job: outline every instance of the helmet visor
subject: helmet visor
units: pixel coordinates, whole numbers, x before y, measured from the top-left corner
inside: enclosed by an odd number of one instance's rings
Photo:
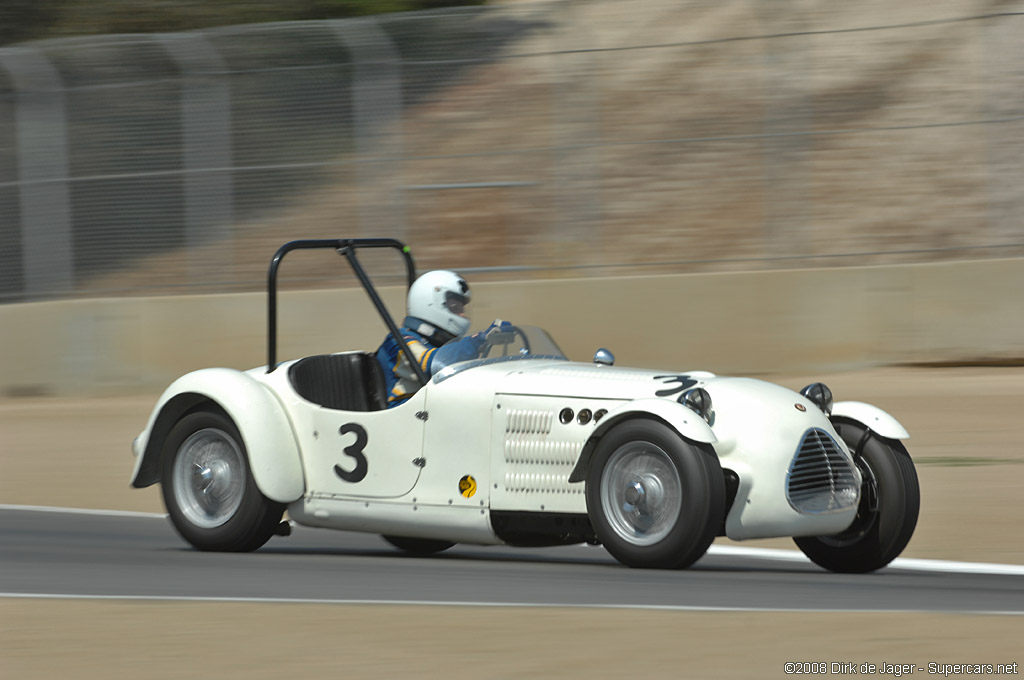
[[[464,315],[465,309],[469,302],[468,298],[457,293],[449,291],[445,296],[445,300],[444,304],[446,309],[453,314],[458,315]]]

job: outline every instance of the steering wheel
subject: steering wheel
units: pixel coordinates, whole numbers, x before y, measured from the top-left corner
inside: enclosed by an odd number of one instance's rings
[[[529,354],[531,350],[528,339],[522,330],[518,327],[513,325],[506,331],[493,334],[486,338],[480,354],[481,358],[487,358],[490,352],[491,348],[498,345],[502,345],[502,352],[501,356],[508,356],[508,350],[509,346],[515,343],[517,337],[520,339],[523,347],[522,354]]]

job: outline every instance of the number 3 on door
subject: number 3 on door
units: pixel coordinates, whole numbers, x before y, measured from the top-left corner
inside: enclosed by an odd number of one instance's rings
[[[356,460],[355,469],[346,472],[340,465],[334,465],[334,471],[342,480],[353,483],[358,483],[366,477],[368,469],[368,462],[363,452],[368,440],[367,433],[361,425],[354,423],[348,423],[340,427],[339,434],[343,436],[353,432],[357,437],[353,444],[344,448],[344,454]]]

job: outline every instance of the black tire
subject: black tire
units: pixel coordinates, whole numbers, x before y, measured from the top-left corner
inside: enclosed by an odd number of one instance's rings
[[[835,423],[838,432],[855,456],[857,464],[865,478],[856,518],[848,529],[836,535],[794,538],[796,544],[807,557],[823,568],[839,573],[864,573],[874,571],[887,565],[903,551],[913,534],[919,514],[920,494],[918,480],[913,462],[901,441],[883,438],[872,432],[865,439],[866,427],[859,423],[840,420]],[[860,443],[859,456],[855,451]]]
[[[250,472],[245,445],[234,423],[224,413],[204,410],[191,413],[182,418],[171,430],[164,444],[161,463],[161,483],[163,499],[173,525],[185,540],[196,548],[206,551],[246,552],[255,550],[265,544],[275,532],[282,518],[284,506],[268,499],[260,492]]]
[[[432,555],[443,551],[456,545],[450,542],[438,540],[384,535],[382,538],[393,546],[411,554],[422,556]]]
[[[617,560],[630,567],[675,569],[686,568],[704,555],[715,536],[724,516],[725,498],[724,478],[717,456],[710,445],[689,442],[661,422],[637,418],[616,426],[598,443],[587,472],[586,498],[589,517],[598,539]]]

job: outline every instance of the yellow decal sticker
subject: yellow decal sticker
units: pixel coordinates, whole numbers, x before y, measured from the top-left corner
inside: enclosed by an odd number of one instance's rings
[[[469,498],[475,494],[477,489],[477,483],[473,476],[467,475],[461,478],[459,482],[459,490],[462,496]]]

